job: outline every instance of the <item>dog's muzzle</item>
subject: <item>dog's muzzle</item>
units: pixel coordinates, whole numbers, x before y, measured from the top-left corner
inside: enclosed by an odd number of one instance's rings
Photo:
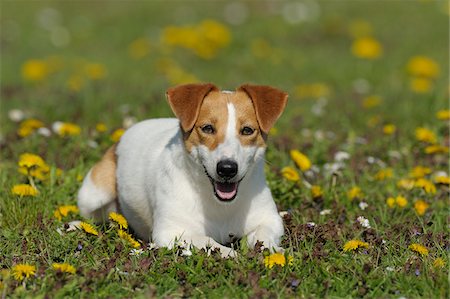
[[[239,181],[235,179],[238,172],[238,165],[235,161],[228,159],[222,160],[217,163],[216,168],[217,179],[214,179],[208,172],[205,166],[203,165],[206,174],[210,180],[214,189],[214,193],[217,199],[223,202],[229,202],[233,201],[237,194],[238,190]]]

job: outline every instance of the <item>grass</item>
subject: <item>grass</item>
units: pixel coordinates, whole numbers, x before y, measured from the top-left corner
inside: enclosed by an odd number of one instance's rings
[[[318,17],[291,25],[282,15],[284,3],[243,2],[234,12],[226,2],[138,2],[134,3],[32,2],[3,1],[1,5],[1,58],[0,165],[0,293],[5,297],[223,297],[404,297],[445,298],[449,297],[448,276],[448,185],[435,183],[436,193],[427,192],[421,188],[403,189],[397,184],[400,179],[409,178],[414,166],[427,166],[432,172],[424,176],[431,181],[438,171],[448,172],[448,154],[424,154],[427,143],[416,139],[415,132],[418,127],[427,127],[437,136],[437,143],[448,148],[449,132],[448,121],[436,119],[436,112],[448,108],[448,15],[443,1],[366,1],[333,1],[303,2],[310,11],[319,11]],[[61,205],[75,204],[81,178],[113,142],[110,137],[114,130],[124,127],[124,120],[172,116],[163,94],[168,87],[194,78],[231,89],[245,82],[273,85],[290,92],[290,103],[269,139],[267,177],[279,210],[289,212],[284,217],[286,233],[282,242],[288,256],[292,256],[292,264],[267,268],[263,258],[269,253],[241,245],[237,259],[222,259],[216,254],[209,256],[200,250],[193,250],[190,256],[183,255],[183,249],[151,249],[144,243],[141,255],[130,255],[131,245],[118,237],[116,227],[110,224],[96,225],[99,237],[80,231],[65,232],[70,221],[82,219],[73,213],[59,220],[52,214]],[[205,19],[214,19],[224,25],[232,37],[228,43],[219,37],[217,43],[225,43],[211,59],[203,59],[187,48],[164,45],[160,39],[166,27],[198,24]],[[16,184],[29,182],[29,178],[16,170],[20,155],[26,152],[40,155],[51,167],[47,179],[35,182],[40,193],[35,197],[14,196],[10,190]],[[19,109],[29,118],[40,119],[48,129],[55,121],[74,122],[82,129],[79,135],[62,137],[54,133],[49,138],[36,133],[21,138],[17,133],[21,124],[8,117],[12,109]],[[432,85],[421,93],[410,89],[411,75],[405,70],[409,60],[416,55],[430,57],[441,71],[427,81]],[[373,36],[384,48],[378,59],[363,59],[354,56],[350,50],[356,34]],[[33,59],[58,62],[56,71],[38,80],[26,80],[21,71],[23,65]],[[304,152],[314,166],[312,171],[300,172],[288,154],[293,148]],[[11,269],[20,262],[36,266],[36,274],[23,280],[15,279]],[[143,37],[150,45],[141,60],[129,56],[130,43]],[[336,162],[334,156],[339,150],[348,153],[350,157],[334,175],[326,170]],[[352,238],[368,242],[369,248],[345,252],[343,246]],[[294,167],[301,177],[301,182],[291,182],[280,174],[284,166]],[[84,70],[89,64],[98,64],[107,72],[95,81]],[[54,272],[51,264],[64,262],[75,266],[76,274]],[[403,195],[408,202],[405,208],[388,207],[386,199]],[[430,204],[423,216],[416,213],[413,205],[419,198]],[[376,180],[376,172],[387,167],[392,168],[394,175],[384,180]],[[423,256],[407,248],[414,242],[425,246],[430,252]],[[370,108],[364,104],[367,96],[381,97],[380,105]],[[361,188],[363,194],[351,200],[346,193],[355,185]],[[309,185],[319,185],[323,191],[322,196],[313,199]],[[384,124],[394,124],[397,129],[393,136],[382,133]],[[368,218],[371,228],[362,227],[356,220],[359,215]],[[245,23],[233,26],[239,15],[245,9]],[[107,132],[99,133],[94,129],[99,122],[106,124]],[[443,269],[433,265],[438,257],[445,261]],[[64,45],[64,29],[69,31],[70,42]],[[61,35],[52,42],[51,34]],[[295,6],[284,9],[295,13]],[[369,206],[361,210],[361,202]]]

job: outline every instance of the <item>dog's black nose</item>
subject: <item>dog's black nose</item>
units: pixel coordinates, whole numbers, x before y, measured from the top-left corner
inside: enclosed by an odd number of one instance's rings
[[[238,165],[235,161],[226,159],[228,160],[223,160],[218,162],[216,170],[218,175],[222,178],[227,180],[232,178],[237,175],[238,169]]]

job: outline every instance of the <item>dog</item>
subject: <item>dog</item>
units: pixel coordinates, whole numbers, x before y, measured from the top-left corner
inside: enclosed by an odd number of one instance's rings
[[[253,246],[259,241],[272,251],[281,251],[280,240],[284,232],[282,219],[279,215],[270,190],[267,185],[264,172],[264,157],[268,133],[285,108],[288,94],[280,90],[269,86],[245,84],[233,91],[221,91],[211,83],[182,85],[169,89],[165,95],[176,118],[152,119],[139,122],[127,130],[117,144],[108,149],[104,156],[87,174],[78,193],[78,206],[82,216],[92,218],[98,222],[107,221],[108,214],[113,211],[122,213],[128,221],[131,228],[140,239],[153,241],[157,246],[171,248],[180,241],[198,248],[213,249],[218,248],[223,256],[235,256],[235,251],[229,245],[245,236],[249,246]]]

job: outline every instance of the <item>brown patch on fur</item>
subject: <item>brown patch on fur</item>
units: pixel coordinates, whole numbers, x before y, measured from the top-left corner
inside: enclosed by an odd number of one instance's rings
[[[219,90],[216,86],[210,83],[204,84],[189,84],[177,86],[169,89],[166,93],[167,98],[172,110],[180,121],[183,131],[188,132],[193,128],[199,115],[201,106],[204,99],[210,92]]]
[[[226,131],[228,116],[227,104],[229,95],[216,91],[211,91],[204,99],[199,111],[198,117],[192,130],[192,131],[185,135],[185,143],[187,151],[191,151],[193,147],[200,144],[208,147],[212,152],[218,145],[224,141]],[[201,128],[206,125],[212,125],[215,129],[215,134],[210,134],[204,133]]]
[[[236,90],[245,92],[250,97],[253,102],[254,107],[256,112],[257,119],[260,127],[264,133],[268,133],[270,129],[274,124],[283,111],[287,103],[288,94],[284,92],[275,88],[268,86],[254,85],[244,84]]]
[[[245,92],[237,91],[236,93],[232,94],[231,101],[230,101],[234,106],[236,113],[236,118],[237,122],[236,127],[236,136],[238,136],[240,143],[244,146],[251,146],[264,147],[266,146],[265,139],[266,134],[262,132],[259,125],[254,107],[252,101]],[[252,135],[242,135],[241,133],[242,129],[247,126],[255,130]]]
[[[109,193],[112,197],[116,197],[117,193],[116,186],[116,177],[117,157],[115,152],[116,150],[116,144],[107,150],[103,157],[98,163],[93,166],[91,173],[91,180],[96,186]]]

